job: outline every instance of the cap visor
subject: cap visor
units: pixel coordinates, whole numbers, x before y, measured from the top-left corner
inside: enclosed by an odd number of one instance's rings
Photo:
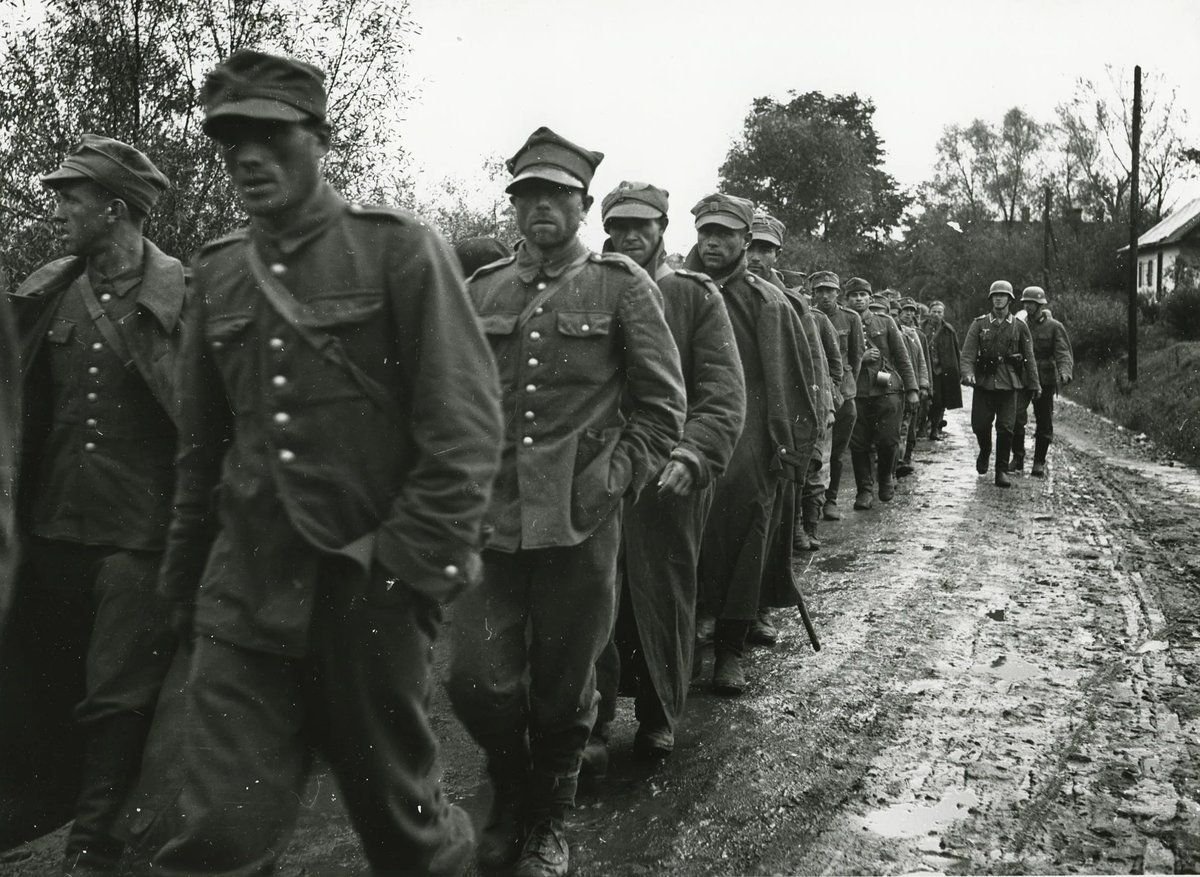
[[[727,228],[746,231],[749,228],[745,222],[738,218],[729,214],[717,213],[708,213],[701,216],[696,219],[695,228],[700,229],[707,225],[718,225]]]
[[[514,194],[514,188],[526,180],[536,179],[550,182],[559,185],[583,190],[587,189],[582,180],[557,167],[541,165],[526,168],[510,182],[505,191],[510,194]]]
[[[52,173],[44,175],[40,179],[41,185],[51,188],[75,182],[95,180],[95,177],[76,169],[65,167],[61,167]]]
[[[752,241],[765,241],[779,247],[783,246],[781,240],[771,234],[763,232],[756,232],[752,234]]]
[[[659,210],[647,204],[635,202],[625,202],[613,206],[609,211],[603,214],[603,221],[620,218],[639,219],[652,219],[661,218],[664,214]]]
[[[813,291],[823,288],[828,288],[840,291],[840,287],[836,284],[826,281],[815,283],[812,287]]]
[[[264,98],[249,98],[242,100],[222,104],[209,111],[202,127],[206,133],[211,133],[214,125],[235,124],[238,118],[246,119],[295,123],[314,120],[314,116],[282,102]]]

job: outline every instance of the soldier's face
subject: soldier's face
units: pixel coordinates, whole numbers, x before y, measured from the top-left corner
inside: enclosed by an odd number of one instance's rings
[[[57,204],[52,220],[64,253],[85,257],[98,251],[108,239],[113,220],[109,207],[113,199],[112,195],[88,182],[80,181],[55,188]]]
[[[605,228],[616,252],[622,253],[644,267],[658,247],[663,235],[662,219],[644,219],[619,217],[611,219],[605,223]]]
[[[836,288],[823,286],[813,290],[812,297],[814,302],[822,311],[831,312],[837,307],[838,291]]]
[[[1010,299],[1008,295],[1001,293],[990,295],[991,304],[994,311],[999,312],[1007,310],[1009,305]]]
[[[746,229],[734,229],[714,223],[707,223],[697,230],[699,256],[704,266],[709,272],[719,276],[738,261],[749,244],[750,232]]]
[[[320,160],[329,149],[329,132],[325,127],[239,118],[217,128],[213,134],[221,145],[227,171],[247,213],[251,216],[276,220],[284,218],[304,204],[313,194],[321,182]]]
[[[931,316],[939,320],[944,319],[944,314],[945,310],[944,306],[939,304],[931,307],[930,312]]]
[[[847,303],[852,309],[861,314],[867,312],[870,301],[870,294],[865,291],[857,291],[846,294]]]
[[[592,198],[580,189],[562,186],[549,181],[530,179],[520,184],[512,194],[511,200],[514,207],[517,224],[525,239],[542,249],[553,248],[565,245],[575,237],[592,202]]]
[[[1022,304],[1029,318],[1031,318],[1036,316],[1040,308],[1040,304],[1034,301],[1024,300]]]
[[[917,312],[910,309],[902,309],[900,312],[900,321],[903,325],[910,326],[915,326],[916,324]]]
[[[752,240],[747,250],[747,267],[754,273],[765,278],[769,276],[771,270],[777,265],[779,248],[769,242],[760,240]]]

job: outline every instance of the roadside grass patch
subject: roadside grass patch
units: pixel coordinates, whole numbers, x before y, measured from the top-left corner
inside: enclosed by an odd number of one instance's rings
[[[1135,433],[1145,433],[1159,446],[1180,459],[1194,465],[1200,465],[1200,342],[1178,342],[1142,354],[1139,360],[1138,381],[1134,384],[1129,383],[1125,359],[1102,364],[1083,362],[1077,365],[1075,381],[1066,389],[1070,398],[1115,421]]]

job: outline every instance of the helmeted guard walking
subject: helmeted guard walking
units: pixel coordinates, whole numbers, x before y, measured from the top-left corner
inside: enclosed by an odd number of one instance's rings
[[[976,465],[979,474],[987,474],[992,450],[992,429],[995,424],[995,483],[997,487],[1011,488],[1008,470],[1016,412],[1017,391],[1029,389],[1035,401],[1041,394],[1031,334],[1026,324],[1009,313],[1014,297],[1009,281],[997,280],[989,288],[990,312],[976,318],[968,329],[961,354],[962,384],[974,387],[972,402],[971,423],[979,448]]]
[[[1017,409],[1014,430],[1011,468],[1015,471],[1023,468],[1025,453],[1025,434],[1029,405],[1032,400],[1035,419],[1034,453],[1031,474],[1036,477],[1044,477],[1047,454],[1053,435],[1054,399],[1059,389],[1073,381],[1074,365],[1073,349],[1065,326],[1051,314],[1045,292],[1041,287],[1031,286],[1023,290],[1021,299],[1027,315],[1026,323],[1031,332],[1038,373],[1039,395],[1034,400],[1029,389],[1022,390],[1017,399]]]
[[[194,261],[196,296],[181,358],[181,434],[175,508],[161,582],[179,632],[193,637],[183,728],[184,779],[175,832],[155,856],[156,874],[256,874],[271,871],[294,825],[313,748],[329,762],[371,868],[380,873],[459,874],[473,852],[471,822],[443,795],[429,710],[433,647],[445,603],[478,580],[482,521],[499,461],[499,391],[495,364],[471,307],[454,254],[429,225],[406,211],[348,203],[323,180],[319,164],[332,143],[323,73],[305,62],[241,49],[211,70],[203,86],[204,129],[223,149],[227,171],[250,219],[249,227],[202,247]]]
[[[622,502],[638,496],[678,449],[687,407],[679,354],[663,312],[662,297],[648,273],[624,254],[591,252],[576,234],[593,200],[587,189],[603,154],[587,150],[545,127],[535,130],[507,164],[513,176],[508,188],[524,238],[513,257],[478,270],[468,288],[499,366],[506,424],[481,588],[465,597],[455,614],[450,694],[456,712],[485,753],[495,800],[480,847],[480,865],[498,867],[513,863],[521,876],[566,874],[570,862],[563,819],[574,803],[583,751],[596,718],[595,665],[613,631]]]

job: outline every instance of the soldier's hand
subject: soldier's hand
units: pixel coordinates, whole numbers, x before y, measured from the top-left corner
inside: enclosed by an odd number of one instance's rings
[[[1073,375],[1066,375],[1060,378],[1060,383],[1065,386],[1071,383],[1073,379]]]
[[[971,376],[962,376],[960,380],[960,384],[967,386],[975,386],[975,379]]]
[[[657,482],[658,492],[662,494],[672,493],[681,496],[689,494],[694,484],[694,478],[688,466],[679,460],[671,460],[662,471]]]
[[[874,364],[880,360],[880,353],[878,349],[874,347],[869,347],[864,352],[862,361],[865,363]]]
[[[916,390],[908,390],[905,394],[905,402],[906,406],[911,408],[917,406],[919,402],[919,392]]]

